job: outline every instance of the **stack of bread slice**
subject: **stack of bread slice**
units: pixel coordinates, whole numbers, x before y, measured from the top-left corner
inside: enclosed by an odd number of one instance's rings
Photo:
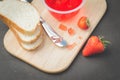
[[[33,50],[40,46],[41,45],[44,38],[43,31],[42,27],[39,21],[40,16],[38,12],[35,7],[31,5],[32,4],[26,2],[22,2],[18,0],[2,0],[4,1],[0,1],[0,20],[2,20],[9,28],[13,33],[18,41],[21,47],[27,50]]]

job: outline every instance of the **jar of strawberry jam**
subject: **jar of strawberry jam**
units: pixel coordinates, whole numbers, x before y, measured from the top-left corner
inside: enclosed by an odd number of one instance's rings
[[[60,21],[62,20],[66,20],[69,19],[77,14],[82,6],[84,5],[85,1],[86,0],[43,0],[44,4],[49,11],[54,17]]]

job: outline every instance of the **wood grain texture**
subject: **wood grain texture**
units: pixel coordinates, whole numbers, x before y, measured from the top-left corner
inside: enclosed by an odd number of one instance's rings
[[[54,17],[50,15],[50,14],[43,5],[41,1],[42,0],[35,0],[32,2],[32,6],[33,5],[36,7],[40,14],[47,22],[49,24],[54,28],[56,32],[62,36],[68,43],[69,44],[77,43],[76,44],[76,46],[72,49],[68,49],[67,47],[61,48],[58,47],[54,45],[46,35],[42,46],[41,46],[37,49],[34,51],[28,52],[30,51],[26,51],[20,47],[16,39],[11,31],[9,29],[4,38],[4,45],[7,51],[14,56],[35,67],[38,68],[38,69],[48,73],[56,73],[61,72],[67,69],[73,61],[78,53],[81,49],[85,42],[93,31],[97,25],[104,14],[106,10],[107,7],[106,2],[105,0],[86,0],[86,2],[85,4],[77,15],[71,19],[66,21],[62,22],[57,21]],[[85,31],[78,28],[77,23],[78,19],[82,16],[86,16],[89,18],[91,25],[91,27],[87,30]],[[69,35],[67,31],[63,31],[58,28],[58,27],[60,23],[61,23],[65,25],[69,28],[73,28],[76,32],[75,35],[71,36]]]

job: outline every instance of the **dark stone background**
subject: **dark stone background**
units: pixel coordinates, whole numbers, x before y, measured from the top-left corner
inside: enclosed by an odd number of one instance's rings
[[[120,4],[120,0],[107,0],[108,8],[106,13],[100,22],[97,26],[97,27],[91,35],[101,35],[105,37],[106,39],[110,40],[112,44],[107,48],[103,54],[86,58],[81,55],[81,50],[78,55],[70,67],[65,71],[61,73],[55,74],[48,74],[38,70],[38,69],[35,68],[14,57],[7,52],[4,47],[3,42],[4,35],[5,33],[8,29],[9,28],[0,21],[0,80],[120,80],[120,42]]]

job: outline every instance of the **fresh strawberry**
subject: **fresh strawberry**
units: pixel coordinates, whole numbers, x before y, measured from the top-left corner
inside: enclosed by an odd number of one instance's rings
[[[88,29],[90,27],[90,23],[87,17],[86,16],[82,16],[78,21],[78,27],[84,30]]]
[[[106,46],[111,42],[104,40],[104,38],[103,37],[93,36],[91,36],[88,40],[84,48],[83,47],[82,55],[85,56],[89,56],[101,53],[105,50]]]

